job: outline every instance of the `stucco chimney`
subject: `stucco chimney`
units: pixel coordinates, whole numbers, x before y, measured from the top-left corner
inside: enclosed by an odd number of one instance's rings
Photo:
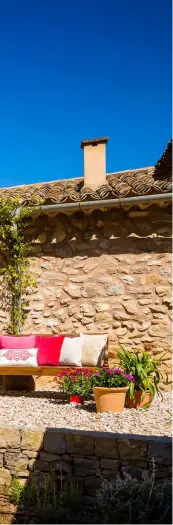
[[[107,183],[106,178],[106,145],[108,141],[108,137],[101,138],[93,139],[89,140],[85,140],[81,142],[81,147],[84,151],[84,186],[88,186],[95,190],[100,186]]]

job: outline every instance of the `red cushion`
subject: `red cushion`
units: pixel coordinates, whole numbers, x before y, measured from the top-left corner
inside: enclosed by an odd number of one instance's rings
[[[35,347],[35,335],[23,336],[16,336],[0,335],[0,349],[30,349]]]
[[[58,366],[60,357],[61,348],[64,338],[64,336],[57,336],[53,337],[53,336],[48,337],[40,336],[36,336],[36,346],[38,349],[37,357],[37,361],[38,365],[51,365]]]

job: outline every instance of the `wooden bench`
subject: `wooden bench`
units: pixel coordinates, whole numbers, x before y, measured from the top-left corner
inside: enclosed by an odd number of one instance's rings
[[[11,377],[11,385],[14,384],[15,389],[17,385],[16,381],[12,382],[12,377],[18,376],[18,387],[22,390],[22,380],[19,381],[19,377],[21,378],[25,375],[25,381],[23,382],[26,386],[26,378],[29,384],[29,380],[32,376],[40,377],[41,376],[56,376],[58,372],[59,372],[63,369],[72,368],[77,370],[81,370],[86,368],[95,371],[98,367],[87,366],[79,367],[63,365],[56,366],[52,365],[52,366],[49,365],[33,367],[34,366],[8,366],[0,366],[0,375],[3,379],[3,386],[8,389],[8,384],[10,385],[10,382],[5,379],[8,375],[8,378]],[[108,365],[108,340],[106,346],[105,344],[105,349],[103,357],[102,366],[107,367]],[[76,337],[76,335],[61,334],[71,338]],[[50,334],[38,334],[46,337],[50,337]],[[102,334],[89,334],[92,335],[104,335]],[[30,383],[34,385],[34,380],[31,382]],[[9,389],[12,389],[12,386],[10,386]]]

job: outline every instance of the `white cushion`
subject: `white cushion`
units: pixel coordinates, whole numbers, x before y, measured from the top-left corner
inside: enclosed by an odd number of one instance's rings
[[[37,348],[33,348],[31,349],[4,349],[0,350],[0,366],[30,366],[37,367],[37,354],[38,350]]]
[[[105,350],[105,346],[107,342],[108,338],[107,334],[97,335],[86,335],[80,334],[83,338],[83,342],[82,361],[82,366],[102,366],[103,355]]]
[[[65,337],[61,348],[60,358],[59,365],[78,366],[78,367],[82,366],[81,359],[82,355],[83,343],[83,337],[77,337],[71,338]]]

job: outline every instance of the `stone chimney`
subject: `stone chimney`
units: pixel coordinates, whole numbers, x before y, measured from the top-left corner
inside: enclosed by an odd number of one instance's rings
[[[101,138],[93,139],[89,140],[85,140],[81,142],[81,147],[84,151],[84,186],[88,186],[95,190],[102,185],[107,183],[106,176],[106,145],[108,141],[108,137]]]

